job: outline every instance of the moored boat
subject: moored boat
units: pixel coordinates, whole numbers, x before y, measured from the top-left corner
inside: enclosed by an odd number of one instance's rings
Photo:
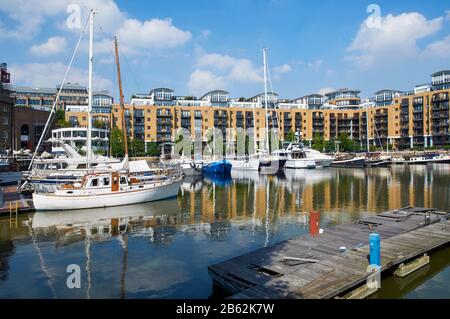
[[[365,157],[344,156],[340,156],[342,157],[336,157],[336,158],[331,165],[332,167],[355,168],[362,168],[366,166]]]
[[[176,176],[165,176],[158,179],[155,178],[148,181],[140,181],[126,173],[113,172],[111,173],[99,173],[89,174],[84,177],[82,183],[68,184],[60,185],[54,192],[44,193],[33,193],[33,203],[36,210],[70,210],[109,207],[141,203],[165,199],[177,196],[181,182],[181,178]]]
[[[203,167],[203,173],[211,175],[216,174],[229,174],[231,173],[232,165],[228,160],[219,160],[217,161],[212,161],[204,164]]]
[[[293,144],[291,143],[286,149],[287,158],[286,162],[285,167],[289,169],[312,169],[316,168],[316,163],[314,159],[308,158],[301,144]]]

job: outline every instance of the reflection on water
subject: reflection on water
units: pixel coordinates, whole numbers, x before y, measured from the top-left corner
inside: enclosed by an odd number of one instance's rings
[[[361,216],[405,206],[425,206],[448,210],[450,166],[445,164],[432,166],[395,166],[391,168],[294,170],[278,176],[259,176],[257,172],[235,173],[225,179],[216,177],[184,180],[177,199],[123,207],[55,213],[38,213],[28,216],[21,216],[17,227],[10,228],[10,219],[0,219],[0,298],[20,297],[33,298],[206,298],[211,294],[212,284],[207,272],[208,265],[305,233],[309,231],[308,212],[314,210],[321,212],[321,227],[325,228],[335,224],[351,222]],[[394,288],[380,292],[379,297],[450,297],[450,291],[438,286],[440,280],[450,280],[448,262],[428,277],[422,277],[400,289]],[[66,283],[68,274],[65,269],[71,263],[81,267],[81,289],[68,289]],[[439,253],[435,259],[440,260]],[[425,279],[434,276],[430,281]]]

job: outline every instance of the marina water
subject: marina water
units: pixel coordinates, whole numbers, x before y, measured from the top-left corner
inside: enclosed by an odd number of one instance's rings
[[[69,212],[50,212],[21,215],[16,225],[7,218],[0,218],[0,298],[207,298],[217,296],[207,271],[209,265],[309,232],[309,211],[320,211],[320,227],[326,232],[327,227],[354,221],[361,217],[406,206],[422,206],[449,210],[450,186],[450,165],[446,164],[409,166],[404,165],[387,168],[345,169],[287,170],[279,176],[260,176],[257,172],[233,173],[230,178],[209,177],[184,180],[177,198],[147,204]],[[450,294],[449,247],[432,255],[430,264],[413,277],[400,282],[393,278],[386,278],[380,291],[372,297],[379,298],[447,298]],[[69,265],[78,265],[80,270],[80,288],[68,288],[67,283]]]

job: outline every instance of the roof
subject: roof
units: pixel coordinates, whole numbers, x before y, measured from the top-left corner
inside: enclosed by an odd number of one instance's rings
[[[257,98],[258,97],[266,95],[264,94],[266,93],[261,93],[257,95],[250,98],[251,99]],[[280,95],[274,92],[267,92],[267,95],[271,95],[278,96]]]
[[[215,93],[222,93],[227,95],[231,94],[230,93],[224,90],[214,90],[210,91],[204,94],[200,99],[202,99],[208,95]]]
[[[441,75],[446,74],[450,74],[450,70],[442,70],[437,72],[436,72],[430,75],[432,76],[432,77]]]
[[[381,90],[380,90],[374,93],[375,95],[380,94],[386,92],[400,93],[403,91],[392,89],[383,89]]]
[[[156,91],[162,91],[173,92],[175,91],[169,88],[154,88],[156,89],[152,89],[149,94],[151,94]]]
[[[87,87],[78,83],[75,83],[67,82],[63,84],[63,89],[67,89],[82,90],[86,90],[87,92]],[[57,85],[57,89],[59,89],[61,86],[62,85]]]
[[[56,94],[56,91],[58,91],[54,88],[35,88],[24,86],[17,86],[13,88],[16,93],[26,94],[28,93],[39,94]]]

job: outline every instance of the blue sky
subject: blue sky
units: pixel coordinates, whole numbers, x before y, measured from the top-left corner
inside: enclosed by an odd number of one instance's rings
[[[363,97],[383,88],[410,89],[416,84],[427,82],[432,72],[450,68],[450,1],[368,1],[346,0],[339,1],[255,0],[188,1],[176,0],[157,1],[87,0],[0,0],[0,39],[2,43],[1,62],[8,62],[14,84],[53,87],[61,81],[81,29],[68,27],[67,20],[73,18],[77,11],[67,10],[72,3],[80,6],[82,22],[86,17],[87,8],[93,7],[100,10],[96,18],[95,35],[95,89],[108,89],[117,96],[112,46],[112,37],[116,34],[119,39],[124,87],[127,100],[132,93],[145,93],[155,87],[171,87],[180,95],[200,95],[214,88],[227,89],[232,97],[253,96],[263,90],[261,49],[265,46],[269,49],[269,59],[273,89],[284,98],[294,98],[307,94],[345,87],[361,89]],[[68,80],[87,83],[87,37],[84,38]],[[380,15],[366,8],[373,3],[380,9]]]

